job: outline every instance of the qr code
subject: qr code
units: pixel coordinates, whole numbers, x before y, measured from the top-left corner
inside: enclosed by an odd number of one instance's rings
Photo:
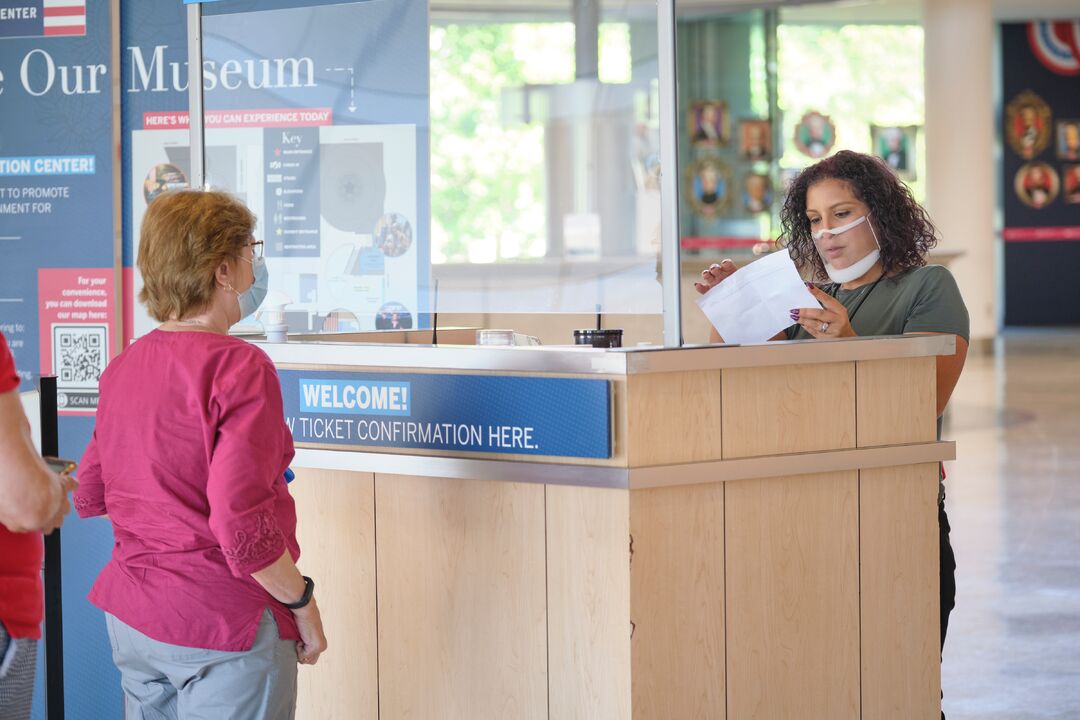
[[[54,371],[58,378],[58,385],[67,388],[96,388],[107,363],[107,325],[52,325],[53,337]]]

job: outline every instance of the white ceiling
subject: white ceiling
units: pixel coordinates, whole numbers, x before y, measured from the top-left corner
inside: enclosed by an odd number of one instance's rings
[[[699,16],[770,7],[781,7],[783,21],[798,23],[920,23],[923,0],[836,0],[832,2],[814,2],[810,0],[779,0],[760,2],[749,0],[677,0],[677,9],[680,14]],[[457,19],[483,22],[499,18],[570,19],[573,0],[431,0],[430,5],[434,19]],[[1080,17],[1080,2],[1076,0],[977,0],[992,3],[995,19],[1006,21],[1041,19],[1071,19]],[[607,19],[655,17],[656,0],[599,0],[603,14]],[[948,2],[952,0],[925,0],[933,2]]]

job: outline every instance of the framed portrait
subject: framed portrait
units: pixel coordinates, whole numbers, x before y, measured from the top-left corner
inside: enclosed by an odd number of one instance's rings
[[[1063,160],[1080,161],[1080,119],[1065,119],[1057,121],[1055,134],[1057,157]]]
[[[742,158],[752,162],[772,160],[772,134],[771,123],[767,120],[749,119],[740,121],[739,142],[739,151]]]
[[[1055,169],[1046,163],[1036,162],[1023,165],[1017,172],[1014,181],[1014,189],[1021,202],[1035,209],[1040,209],[1048,205],[1056,198],[1060,188],[1060,182],[1058,174]]]
[[[1080,204],[1080,164],[1065,165],[1062,169],[1063,179],[1063,198],[1065,203],[1070,204]]]
[[[744,177],[743,184],[742,200],[744,209],[748,212],[754,214],[765,212],[769,210],[773,201],[772,181],[768,175],[760,173],[749,173]]]
[[[916,180],[916,140],[919,126],[884,126],[870,125],[873,154],[880,158],[903,180],[910,182]]]
[[[716,155],[709,155],[699,158],[691,163],[687,169],[687,180],[686,196],[691,207],[701,216],[708,219],[715,218],[725,210],[729,200],[731,180],[730,168]]]
[[[794,132],[794,144],[800,152],[815,160],[823,157],[829,153],[836,143],[836,128],[830,117],[816,111],[810,111],[804,115],[796,126]]]
[[[1013,150],[1026,160],[1030,160],[1042,152],[1050,144],[1052,112],[1049,106],[1039,95],[1027,89],[1018,95],[1006,106],[1005,130],[1008,143]]]
[[[697,147],[715,147],[726,145],[730,139],[730,117],[726,102],[722,101],[699,101],[691,103],[688,120],[688,130],[692,146]]]

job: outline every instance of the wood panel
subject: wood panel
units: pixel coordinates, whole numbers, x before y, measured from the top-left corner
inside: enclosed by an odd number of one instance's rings
[[[936,414],[936,357],[924,357],[857,362],[857,439],[859,447],[932,441],[937,439]],[[897,388],[903,388],[903,392],[897,392]]]
[[[725,485],[728,717],[743,720],[839,720],[859,718],[859,615],[857,471],[829,474],[732,482]]]
[[[550,718],[561,720],[631,720],[629,497],[628,491],[547,485],[548,611],[549,632]]]
[[[369,473],[304,469],[300,468],[290,490],[296,504],[298,523],[297,534],[302,553],[299,564],[301,571],[316,581],[316,594],[328,641],[328,649],[316,666],[299,666],[297,718],[301,720],[348,720],[358,717],[376,718],[378,711],[378,675],[377,671],[374,476]]]
[[[631,490],[727,482],[783,476],[808,475],[866,468],[889,467],[901,464],[914,464],[955,460],[956,442],[948,441],[888,446],[881,446],[717,461],[675,466],[660,466],[632,469],[629,474],[629,486]]]
[[[628,454],[630,467],[719,460],[721,455],[721,370],[697,371],[632,375],[627,378],[627,416],[631,421],[628,431]]]
[[[714,484],[632,491],[630,497],[632,547],[631,590],[633,693],[633,717],[637,720],[664,718],[723,720],[726,716],[724,606],[724,484]]]
[[[544,486],[538,485],[384,475],[376,475],[380,689],[380,717],[443,720],[547,719],[547,695],[544,533]]]
[[[894,718],[938,718],[940,713],[939,538],[937,515],[938,469],[936,463],[860,471],[860,500],[863,715],[864,720],[890,720]]]
[[[723,369],[722,438],[724,459],[855,447],[855,365],[851,362],[838,363]]]

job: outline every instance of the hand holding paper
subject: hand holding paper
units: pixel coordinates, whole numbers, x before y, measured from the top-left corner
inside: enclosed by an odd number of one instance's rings
[[[807,289],[787,251],[782,249],[749,264],[722,281],[696,302],[726,343],[745,344],[765,342],[792,324],[790,313],[793,308],[818,308],[822,306]]]

